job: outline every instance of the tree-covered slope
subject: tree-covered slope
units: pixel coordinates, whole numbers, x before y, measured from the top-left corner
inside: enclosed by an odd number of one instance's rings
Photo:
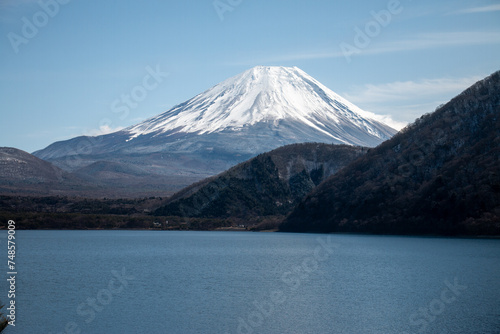
[[[318,187],[299,204],[281,226],[281,231],[349,232],[458,235],[500,234],[500,71],[474,85],[431,114],[423,116],[391,139],[371,150],[363,157],[333,176]]]
[[[239,218],[287,214],[293,207],[302,198],[321,182],[354,160],[366,153],[366,148],[343,145],[334,145],[310,143],[289,145],[258,156],[246,162],[242,163],[219,175],[205,180],[191,186],[174,195],[166,205],[156,210],[156,215],[171,215],[189,217],[196,217]]]

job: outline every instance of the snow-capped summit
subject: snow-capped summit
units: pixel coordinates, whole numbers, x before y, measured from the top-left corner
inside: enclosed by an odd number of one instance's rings
[[[175,176],[176,183],[183,177],[190,177],[186,182],[216,174],[257,155],[288,144],[311,142],[375,146],[392,136],[397,131],[386,125],[370,118],[368,114],[335,93],[298,68],[258,66],[226,80],[185,102],[159,115],[138,124],[113,133],[97,137],[79,137],[55,143],[33,155],[47,160],[66,170],[94,170],[103,164],[96,167],[95,163],[106,162],[107,174],[120,172],[141,170],[146,173],[159,174],[169,177]]]
[[[368,114],[326,87],[297,67],[257,66],[218,84],[206,91],[164,113],[124,130],[130,135],[128,141],[143,135],[173,135],[173,133],[195,133],[200,135],[230,131],[237,131],[260,124],[279,132],[282,124],[284,130],[293,123],[296,130],[301,129],[303,133],[292,135],[292,142],[301,141],[322,141],[369,146],[373,146],[391,137],[396,131],[386,125],[369,118]]]

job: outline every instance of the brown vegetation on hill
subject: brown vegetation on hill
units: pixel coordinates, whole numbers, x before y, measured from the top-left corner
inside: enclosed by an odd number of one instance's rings
[[[396,135],[326,181],[303,200],[281,226],[282,231],[350,232],[404,234],[477,235],[500,235],[500,71],[489,77],[477,83],[431,114],[425,115]]]

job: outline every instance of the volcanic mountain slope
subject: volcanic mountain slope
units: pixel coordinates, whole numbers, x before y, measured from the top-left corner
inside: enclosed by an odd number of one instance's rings
[[[230,142],[224,142],[220,149],[255,154],[269,148],[297,142],[310,142],[314,141],[365,146],[375,146],[395,133],[394,129],[369,118],[368,114],[335,93],[298,68],[274,67],[259,66],[227,80],[186,102],[158,116],[124,130],[129,136],[128,141],[133,143],[135,139],[151,136],[168,137],[178,133],[202,135],[219,134],[220,140],[232,132],[234,137],[244,139],[246,143],[236,146]],[[265,137],[261,139],[251,139],[256,135]],[[274,143],[269,139],[275,139]]]
[[[114,162],[100,161],[73,172],[67,172],[47,162],[19,149],[4,147],[0,147],[0,194],[7,195],[22,195],[51,196],[55,195],[66,196],[79,196],[95,198],[101,197],[118,198],[132,198],[169,195],[179,189],[197,181],[195,178],[178,180],[174,177],[154,177],[140,169]]]
[[[0,147],[0,192],[4,194],[20,194],[31,195],[36,194],[38,195],[57,194],[62,191],[71,191],[72,188],[83,187],[88,186],[83,181],[53,165],[28,153],[18,149],[6,147]]]
[[[500,235],[500,71],[490,76],[474,85],[431,114],[424,116],[392,138],[376,148],[320,185],[298,205],[280,228],[284,231],[345,232],[458,235]]]
[[[0,147],[0,179],[4,182],[9,180],[14,181],[20,180],[26,183],[55,182],[62,181],[65,173],[60,169],[49,163],[21,150],[7,147]]]
[[[348,164],[366,153],[367,148],[344,145],[334,145],[313,143],[288,145],[258,156],[246,162],[242,163],[219,175],[200,182],[184,189],[172,197],[166,205],[156,210],[155,214],[165,216],[201,217],[214,218],[246,218],[250,219],[261,216],[280,215],[285,215],[293,208],[295,204],[321,182]]]
[[[397,133],[394,129],[371,118],[369,113],[363,111],[335,93],[298,68],[258,66],[227,80],[162,114],[118,132],[98,137],[79,137],[56,143],[34,153],[38,157],[49,161],[66,170],[74,171],[100,161],[114,162],[138,168],[152,175],[161,175],[202,179],[216,174],[259,154],[287,144],[307,142],[316,142],[370,146],[375,146]]]

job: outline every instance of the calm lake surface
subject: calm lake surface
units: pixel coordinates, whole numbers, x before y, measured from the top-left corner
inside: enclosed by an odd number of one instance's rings
[[[108,231],[17,231],[16,327],[8,327],[7,333],[312,333],[399,333],[500,333],[500,240],[449,239],[442,238],[264,233],[223,232]],[[6,232],[2,230],[0,242],[5,264],[3,278],[7,271]],[[0,300],[6,304],[8,287],[5,278],[0,284]]]

